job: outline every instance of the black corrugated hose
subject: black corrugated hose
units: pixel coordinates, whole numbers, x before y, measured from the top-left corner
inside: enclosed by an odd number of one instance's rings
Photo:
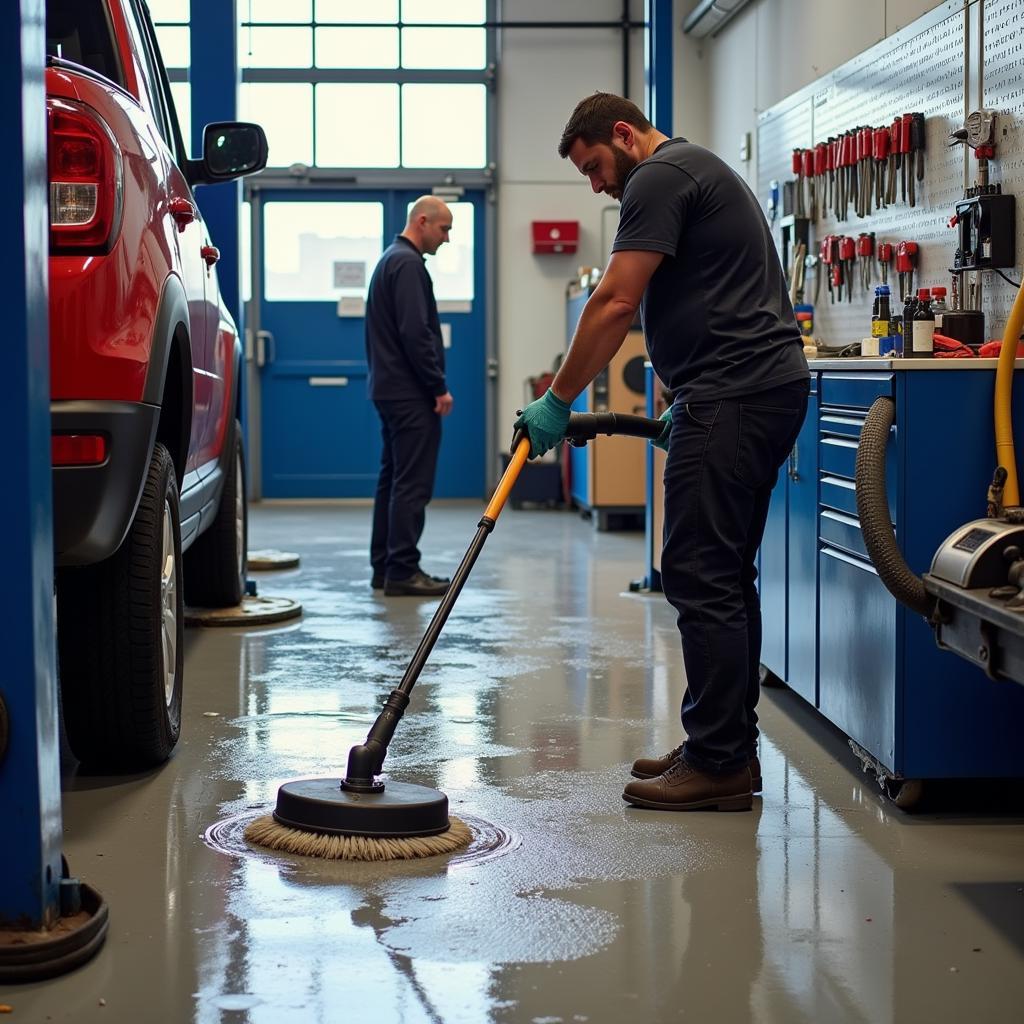
[[[895,414],[895,403],[890,397],[879,397],[871,406],[862,429],[856,457],[856,495],[858,514],[867,551],[883,583],[896,599],[914,611],[928,618],[932,615],[935,602],[926,592],[923,581],[907,565],[897,544],[890,518],[886,490],[886,449]]]

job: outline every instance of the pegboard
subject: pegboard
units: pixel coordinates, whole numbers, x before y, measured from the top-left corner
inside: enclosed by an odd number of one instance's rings
[[[884,126],[904,112],[921,111],[926,117],[925,178],[917,184],[917,202],[912,208],[898,197],[896,203],[858,218],[851,204],[846,219],[839,221],[831,211],[819,215],[811,229],[811,253],[818,253],[818,240],[831,233],[856,237],[863,232],[875,232],[875,242],[917,241],[919,250],[914,286],[950,285],[948,269],[955,246],[955,233],[947,226],[965,186],[966,157],[962,147],[949,148],[948,133],[962,125],[965,113],[967,13],[963,3],[946,3],[760,116],[758,128],[759,188],[762,201],[767,201],[767,181],[792,179],[792,148],[806,148],[860,125]],[[830,303],[824,279],[816,293],[816,273],[809,270],[804,299],[815,303],[815,332],[822,344],[839,347],[869,335],[873,289],[881,278],[874,272],[869,292],[860,287],[859,271],[855,268],[853,300]],[[797,110],[810,106],[810,121],[798,121],[804,138],[796,138]],[[889,283],[900,306],[894,265],[890,270]],[[1015,0],[991,0],[1012,7]]]
[[[996,157],[990,164],[990,181],[1003,183],[1003,191],[1017,194],[1016,231],[1016,269],[1004,272],[1019,283],[1024,254],[1024,149],[1024,4],[1019,0],[985,0],[983,11],[983,29],[982,78],[984,107],[998,111]],[[982,307],[986,315],[986,329],[989,336],[1001,337],[1016,292],[1014,288],[995,273],[984,273]],[[976,161],[972,157],[970,171],[973,182]]]

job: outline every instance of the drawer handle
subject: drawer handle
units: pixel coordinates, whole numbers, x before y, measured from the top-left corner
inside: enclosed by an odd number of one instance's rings
[[[309,386],[318,387],[346,387],[349,383],[348,377],[332,376],[318,376],[308,378]]]

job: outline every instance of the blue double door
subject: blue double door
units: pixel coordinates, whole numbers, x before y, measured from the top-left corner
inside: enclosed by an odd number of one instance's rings
[[[422,192],[401,190],[337,191],[266,190],[260,203],[259,317],[257,360],[259,366],[262,497],[269,498],[372,498],[379,468],[381,446],[379,418],[368,396],[364,327],[366,288],[381,253],[405,227],[409,207]],[[434,497],[482,497],[485,488],[486,378],[484,284],[484,195],[469,193],[449,202],[453,212],[452,241],[426,262],[434,282],[444,337],[447,381],[455,402],[445,422]]]

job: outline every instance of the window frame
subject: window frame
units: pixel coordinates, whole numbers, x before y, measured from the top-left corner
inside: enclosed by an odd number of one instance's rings
[[[469,186],[492,181],[496,148],[496,84],[497,30],[487,25],[496,20],[496,0],[484,0],[484,23],[405,23],[401,21],[401,5],[397,21],[359,22],[317,21],[315,5],[309,21],[296,22],[239,20],[239,41],[249,27],[309,27],[312,33],[312,66],[307,68],[250,68],[239,66],[240,84],[311,84],[313,88],[312,117],[312,163],[307,165],[307,178],[337,179],[341,175],[357,175],[360,182],[393,181],[397,183],[441,175]],[[373,69],[316,68],[316,31],[317,27],[478,28],[485,33],[485,64],[481,69],[427,69],[413,68]],[[485,132],[484,163],[479,167],[409,166],[403,165],[403,103],[401,86],[406,84],[482,84],[485,88]],[[396,126],[399,163],[388,168],[317,165],[317,132],[318,88],[319,84],[395,84],[399,86],[399,108]],[[294,177],[285,164],[274,164],[256,177],[266,179]],[[399,64],[401,60],[401,46],[399,42]]]

